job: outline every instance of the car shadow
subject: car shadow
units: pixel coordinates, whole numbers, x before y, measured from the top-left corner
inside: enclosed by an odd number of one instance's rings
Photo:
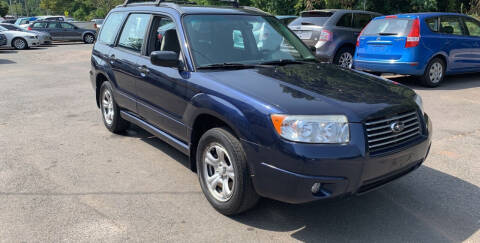
[[[4,48],[0,48],[0,54],[13,54],[18,53],[18,51],[13,49],[14,48],[10,49],[10,48],[8,49]]]
[[[4,59],[0,59],[0,64],[15,64],[16,62],[10,60]]]
[[[289,233],[293,239],[308,242],[344,242],[348,241],[361,242],[459,242],[467,239],[480,229],[480,187],[424,165],[414,172],[384,187],[363,196],[356,196],[351,198],[297,205],[288,204],[268,199],[262,199],[254,210],[230,218],[245,225],[249,231],[257,230]],[[125,135],[137,138],[158,149],[189,169],[189,161],[187,156],[137,126],[132,125]]]
[[[59,45],[75,45],[86,44],[85,42],[77,41],[65,41],[63,42],[59,41],[55,41],[54,40],[53,45],[61,46]]]
[[[426,87],[420,85],[420,81],[417,78],[409,76],[404,76],[386,77],[389,79],[406,85],[419,90],[457,90],[473,88],[480,87],[480,73],[473,73],[469,74],[453,75],[446,77],[439,87],[434,88],[430,88]]]

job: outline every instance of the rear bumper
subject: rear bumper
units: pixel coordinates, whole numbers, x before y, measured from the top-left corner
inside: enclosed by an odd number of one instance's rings
[[[417,75],[415,76],[423,75],[424,71],[424,67],[418,62],[409,62],[387,61],[373,61],[361,60],[355,59],[353,65],[356,70],[366,71],[384,73],[389,73],[409,75]]]
[[[304,203],[319,200],[324,200],[365,193],[380,187],[411,172],[419,167],[427,158],[431,144],[431,123],[426,115],[426,121],[429,125],[426,134],[399,151],[379,156],[369,156],[364,145],[353,140],[351,145],[337,145],[320,147],[315,145],[297,144],[292,152],[266,148],[242,141],[253,172],[253,183],[256,191],[261,196],[289,203]],[[317,182],[321,188],[317,191],[311,189]],[[281,164],[291,169],[280,168]],[[294,165],[298,167],[300,171],[295,171]],[[278,160],[283,161],[277,164]]]

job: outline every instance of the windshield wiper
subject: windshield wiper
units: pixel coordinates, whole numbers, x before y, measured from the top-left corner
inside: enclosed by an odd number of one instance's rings
[[[385,36],[391,36],[399,34],[397,33],[392,33],[385,32],[381,33],[377,33],[380,35]]]
[[[260,65],[280,65],[297,64],[302,64],[306,62],[307,61],[302,61],[287,59],[283,60],[281,60],[269,61],[260,63]]]
[[[256,67],[255,65],[238,63],[219,63],[217,64],[211,64],[203,66],[198,67],[197,69],[239,69],[248,68],[252,68]]]

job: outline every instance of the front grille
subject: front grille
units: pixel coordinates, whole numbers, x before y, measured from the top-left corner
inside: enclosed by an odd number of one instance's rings
[[[407,112],[398,114],[393,117],[385,117],[369,120],[365,123],[368,141],[368,147],[371,154],[376,153],[385,152],[391,149],[394,149],[408,143],[409,142],[418,138],[421,134],[421,128],[418,113],[414,111]],[[393,130],[392,126],[396,124],[401,126],[402,129]]]

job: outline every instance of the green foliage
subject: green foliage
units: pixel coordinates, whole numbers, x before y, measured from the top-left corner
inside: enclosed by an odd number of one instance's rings
[[[9,10],[9,5],[6,3],[2,1],[1,3],[0,1],[0,17],[2,17],[6,15],[7,15],[7,14]]]

